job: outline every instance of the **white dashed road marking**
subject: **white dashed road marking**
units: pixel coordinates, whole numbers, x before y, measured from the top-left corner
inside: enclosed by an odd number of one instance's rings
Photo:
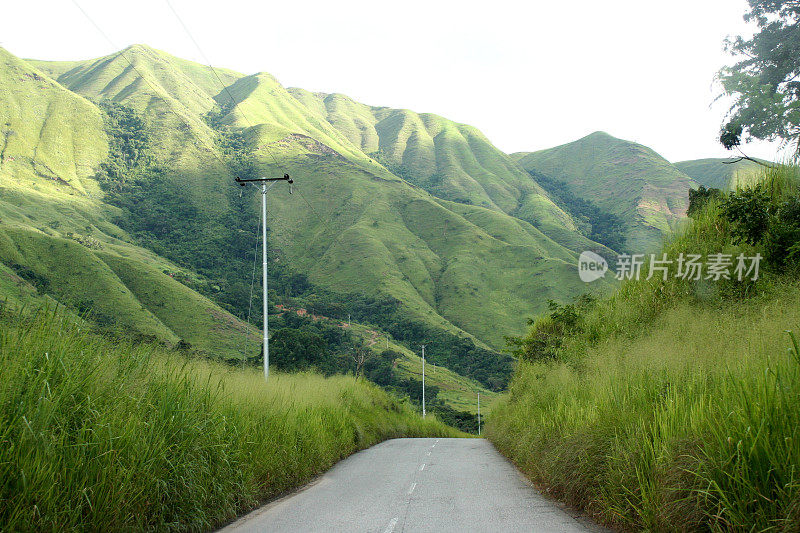
[[[398,521],[398,517],[394,517],[390,522],[384,532],[385,533],[392,533]]]
[[[417,484],[418,483],[412,483],[408,492],[408,493],[410,496],[413,492]]]

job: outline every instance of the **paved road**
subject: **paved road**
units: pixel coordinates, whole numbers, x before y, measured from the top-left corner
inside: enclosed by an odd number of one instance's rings
[[[438,532],[599,532],[603,530],[572,515],[541,495],[527,483],[515,467],[499,454],[488,441],[480,439],[398,439],[387,441],[347,458],[305,489],[264,506],[225,528],[224,532],[373,532],[384,533],[433,531]]]

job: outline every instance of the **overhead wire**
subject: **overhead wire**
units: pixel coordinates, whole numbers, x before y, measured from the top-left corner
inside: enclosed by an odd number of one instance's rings
[[[228,96],[231,106],[230,112],[236,110],[239,102],[235,99],[228,86],[222,80],[219,74],[190,30],[187,25],[172,4],[170,0],[165,0],[168,7],[211,71],[222,89]],[[253,256],[253,264],[248,303],[247,325],[252,326],[251,320],[252,314],[254,287],[258,253],[260,246],[260,239],[255,238],[255,250]],[[242,353],[246,360],[249,347],[249,336],[245,330]],[[253,124],[246,115],[243,110],[239,109],[240,114],[251,130],[254,128]],[[274,155],[269,148],[269,146],[265,146],[266,149],[276,167],[281,169]],[[259,210],[259,221],[257,226],[257,230],[262,225],[262,215]],[[268,309],[263,309],[262,313],[267,313]],[[263,223],[266,224],[266,219]]]
[[[193,35],[188,26],[175,8],[170,0],[164,0],[169,8],[213,74],[222,89],[228,96],[232,105],[231,111],[235,110],[239,104],[233,96],[228,87],[223,81],[197,40]],[[314,215],[323,225],[327,230],[332,232],[331,226],[318,212],[302,193],[299,187],[295,185],[298,194]],[[256,252],[254,256],[254,265],[249,298],[248,324],[250,324],[255,277],[255,269],[258,247],[258,241],[256,247]],[[280,169],[280,166],[268,143],[263,146],[276,167]],[[251,122],[244,111],[239,107],[239,112],[251,130],[254,129],[253,121]],[[340,232],[333,241],[330,246],[332,246],[337,243],[342,234]],[[259,218],[259,227],[262,221]],[[247,343],[244,348],[247,349]],[[267,312],[266,308],[263,312]]]
[[[153,95],[161,100],[167,107],[167,109],[181,121],[187,129],[190,132],[192,128],[188,121],[175,110],[165,98],[161,95],[159,91],[136,66],[124,51],[120,49],[117,45],[110,37],[90,15],[86,11],[77,0],[72,0],[73,3],[84,16],[114,49],[120,50],[119,54],[123,57],[138,77],[148,85],[153,92]],[[255,270],[260,242],[256,238],[256,248],[254,254],[254,263],[251,284],[247,324],[251,326],[250,320],[252,312],[252,299],[255,274]],[[217,152],[212,150],[211,153],[226,169],[232,170],[229,163],[223,160]],[[245,355],[248,347],[247,342],[249,338],[245,330],[245,344],[244,351]],[[211,67],[218,81],[222,82],[215,69]],[[229,97],[235,102],[229,91],[228,92]],[[259,213],[259,227],[261,222]]]
[[[179,113],[173,107],[128,56],[87,12],[77,0],[71,0],[76,7],[90,23],[114,49],[120,50],[119,54],[124,58],[131,68],[150,88],[155,96],[161,100],[166,105],[168,110],[181,121],[188,131],[192,130],[191,124]],[[185,32],[207,64],[222,89],[227,95],[233,105],[231,111],[236,110],[239,103],[233,96],[229,88],[222,80],[220,75],[208,59],[202,48],[192,34],[188,27],[169,0],[165,0],[169,8],[180,24]],[[328,220],[324,219],[302,193],[298,186],[296,190],[303,201],[322,225],[331,233],[336,234]],[[258,239],[256,239],[256,249],[254,255],[254,267],[252,276],[248,314],[248,325],[250,325],[250,319],[252,311],[252,298],[259,245]],[[231,170],[229,162],[224,161],[216,151],[212,150],[211,154],[226,168]],[[281,168],[274,154],[268,145],[263,145],[276,167]],[[249,128],[253,129],[254,125],[240,107],[239,112]],[[344,233],[340,232],[329,245],[332,246],[337,243]],[[259,214],[259,227],[262,222]]]
[[[228,86],[222,80],[218,73],[197,41],[194,37],[186,24],[172,4],[170,0],[164,0],[181,26],[212,72],[219,83],[222,89],[228,96],[233,105],[232,110],[235,110],[239,104],[233,96]],[[241,108],[238,110],[250,129],[254,129],[253,124]],[[269,149],[269,145],[264,145],[268,153],[271,157],[276,167],[281,168],[274,155]]]
[[[255,251],[253,255],[253,264],[251,278],[251,284],[249,296],[249,301],[247,319],[247,325],[251,325],[251,319],[253,303],[254,284],[256,272],[258,253],[260,245],[260,240],[256,238],[256,244]],[[243,362],[246,361],[247,353],[249,346],[249,342],[250,338],[246,330],[245,332],[242,352],[244,356]],[[261,210],[259,210],[259,228],[261,224],[261,217],[262,215]]]
[[[150,82],[127,55],[124,50],[119,49],[117,45],[99,25],[90,17],[77,0],[72,0],[73,4],[79,9],[84,16],[98,31],[113,48],[120,50],[119,54],[124,58],[132,69],[139,77],[143,81],[151,88],[155,96],[161,100],[167,106],[168,110],[180,120],[188,130],[186,131],[191,131],[192,127],[188,121],[176,111],[164,97],[160,94],[158,89]],[[211,152],[224,167],[229,167],[229,164],[224,161],[216,152]]]
[[[225,84],[198,42],[193,35],[188,26],[177,11],[170,0],[164,0],[177,20],[191,41],[214,75],[223,91],[225,91],[233,105],[232,110],[237,108],[238,103],[234,98],[229,89]],[[333,232],[330,225],[317,211],[310,202],[306,199],[297,183],[293,185],[306,205],[307,205],[314,215],[329,231]],[[276,167],[280,168],[274,154],[270,149],[268,144],[263,145]],[[254,126],[243,110],[239,107],[239,113],[252,130]],[[331,244],[332,245],[336,243],[341,235],[341,232]]]

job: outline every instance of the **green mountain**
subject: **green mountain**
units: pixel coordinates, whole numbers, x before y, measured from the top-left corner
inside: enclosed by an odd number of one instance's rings
[[[534,176],[539,174],[562,183],[569,193],[591,202],[601,209],[622,219],[626,227],[625,249],[638,252],[651,251],[658,247],[665,236],[670,235],[685,216],[688,205],[688,189],[698,186],[693,180],[651,149],[635,143],[615,138],[603,132],[596,132],[574,142],[541,151],[516,153],[512,157]]]
[[[553,202],[539,184],[534,180],[507,155],[498,149],[476,128],[454,122],[433,114],[419,114],[409,110],[367,106],[340,94],[311,93],[301,89],[292,88],[288,91],[307,107],[314,110],[364,152],[395,174],[442,200],[479,207],[510,215],[533,225],[543,233],[563,246],[574,251],[597,248],[597,244],[583,237],[571,216]]]
[[[221,70],[222,87],[209,69],[138,44],[108,57],[81,62],[30,62],[69,90],[97,103],[107,98],[132,110],[142,119],[159,178],[127,197],[122,185],[113,204],[123,207],[122,226],[154,251],[207,278],[218,278],[224,292],[241,281],[253,243],[251,236],[236,239],[241,230],[252,232],[257,223],[259,195],[231,186],[234,171],[274,175],[288,171],[296,180],[295,194],[280,186],[270,193],[269,219],[272,260],[293,274],[304,273],[314,287],[348,298],[352,295],[397,302],[399,310],[392,320],[410,322],[499,347],[505,334],[518,332],[524,325],[520,318],[545,307],[548,299],[566,300],[585,289],[573,270],[578,249],[606,250],[579,233],[572,218],[552,201],[536,182],[475,129],[434,116],[362,105],[340,95],[316,95],[297,89],[286,90],[269,74],[244,75]],[[237,303],[224,294],[219,298],[235,311]]]
[[[737,161],[735,159],[709,158],[705,159],[691,160],[674,163],[674,166],[689,176],[699,184],[706,187],[726,190],[733,189],[739,184],[749,183],[756,177],[761,165],[752,161],[745,160]]]
[[[91,312],[93,319],[103,325],[115,324],[132,332],[171,343],[183,340],[198,348],[224,357],[235,354],[244,332],[257,333],[212,301],[175,280],[173,276],[183,269],[147,249],[133,244],[132,237],[113,222],[121,211],[101,201],[104,195],[94,175],[106,158],[109,148],[102,112],[91,102],[68,90],[29,64],[0,49],[0,123],[2,127],[2,144],[0,148],[0,262],[4,276],[2,297],[13,304],[61,303],[79,312]]]

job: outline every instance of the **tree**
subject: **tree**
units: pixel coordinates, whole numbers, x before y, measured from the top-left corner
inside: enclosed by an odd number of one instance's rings
[[[800,154],[800,31],[800,0],[749,0],[749,10],[744,16],[745,21],[757,23],[758,30],[749,40],[739,36],[727,39],[725,43],[726,51],[740,59],[737,63],[719,70],[718,77],[725,95],[732,96],[734,101],[720,135],[720,141],[728,150],[739,146],[743,134],[748,139],[774,140],[780,139],[787,143],[795,143],[795,155]]]
[[[272,335],[270,341],[271,363],[281,370],[290,371],[303,370],[317,366],[325,361],[327,354],[327,344],[321,336],[311,331],[301,329],[281,328]]]
[[[355,366],[355,373],[356,377],[361,376],[361,371],[366,361],[370,354],[370,350],[364,346],[360,345],[356,345],[353,349],[352,356]]]
[[[712,188],[707,188],[701,185],[698,189],[689,189],[689,206],[687,212],[688,217],[693,218],[698,213],[712,200],[722,198],[722,192],[720,189]]]
[[[394,368],[394,364],[396,360],[401,358],[403,355],[392,350],[384,350],[383,352],[374,357],[367,359],[364,365],[363,370],[366,377],[371,381],[382,386],[389,386],[395,381]]]

